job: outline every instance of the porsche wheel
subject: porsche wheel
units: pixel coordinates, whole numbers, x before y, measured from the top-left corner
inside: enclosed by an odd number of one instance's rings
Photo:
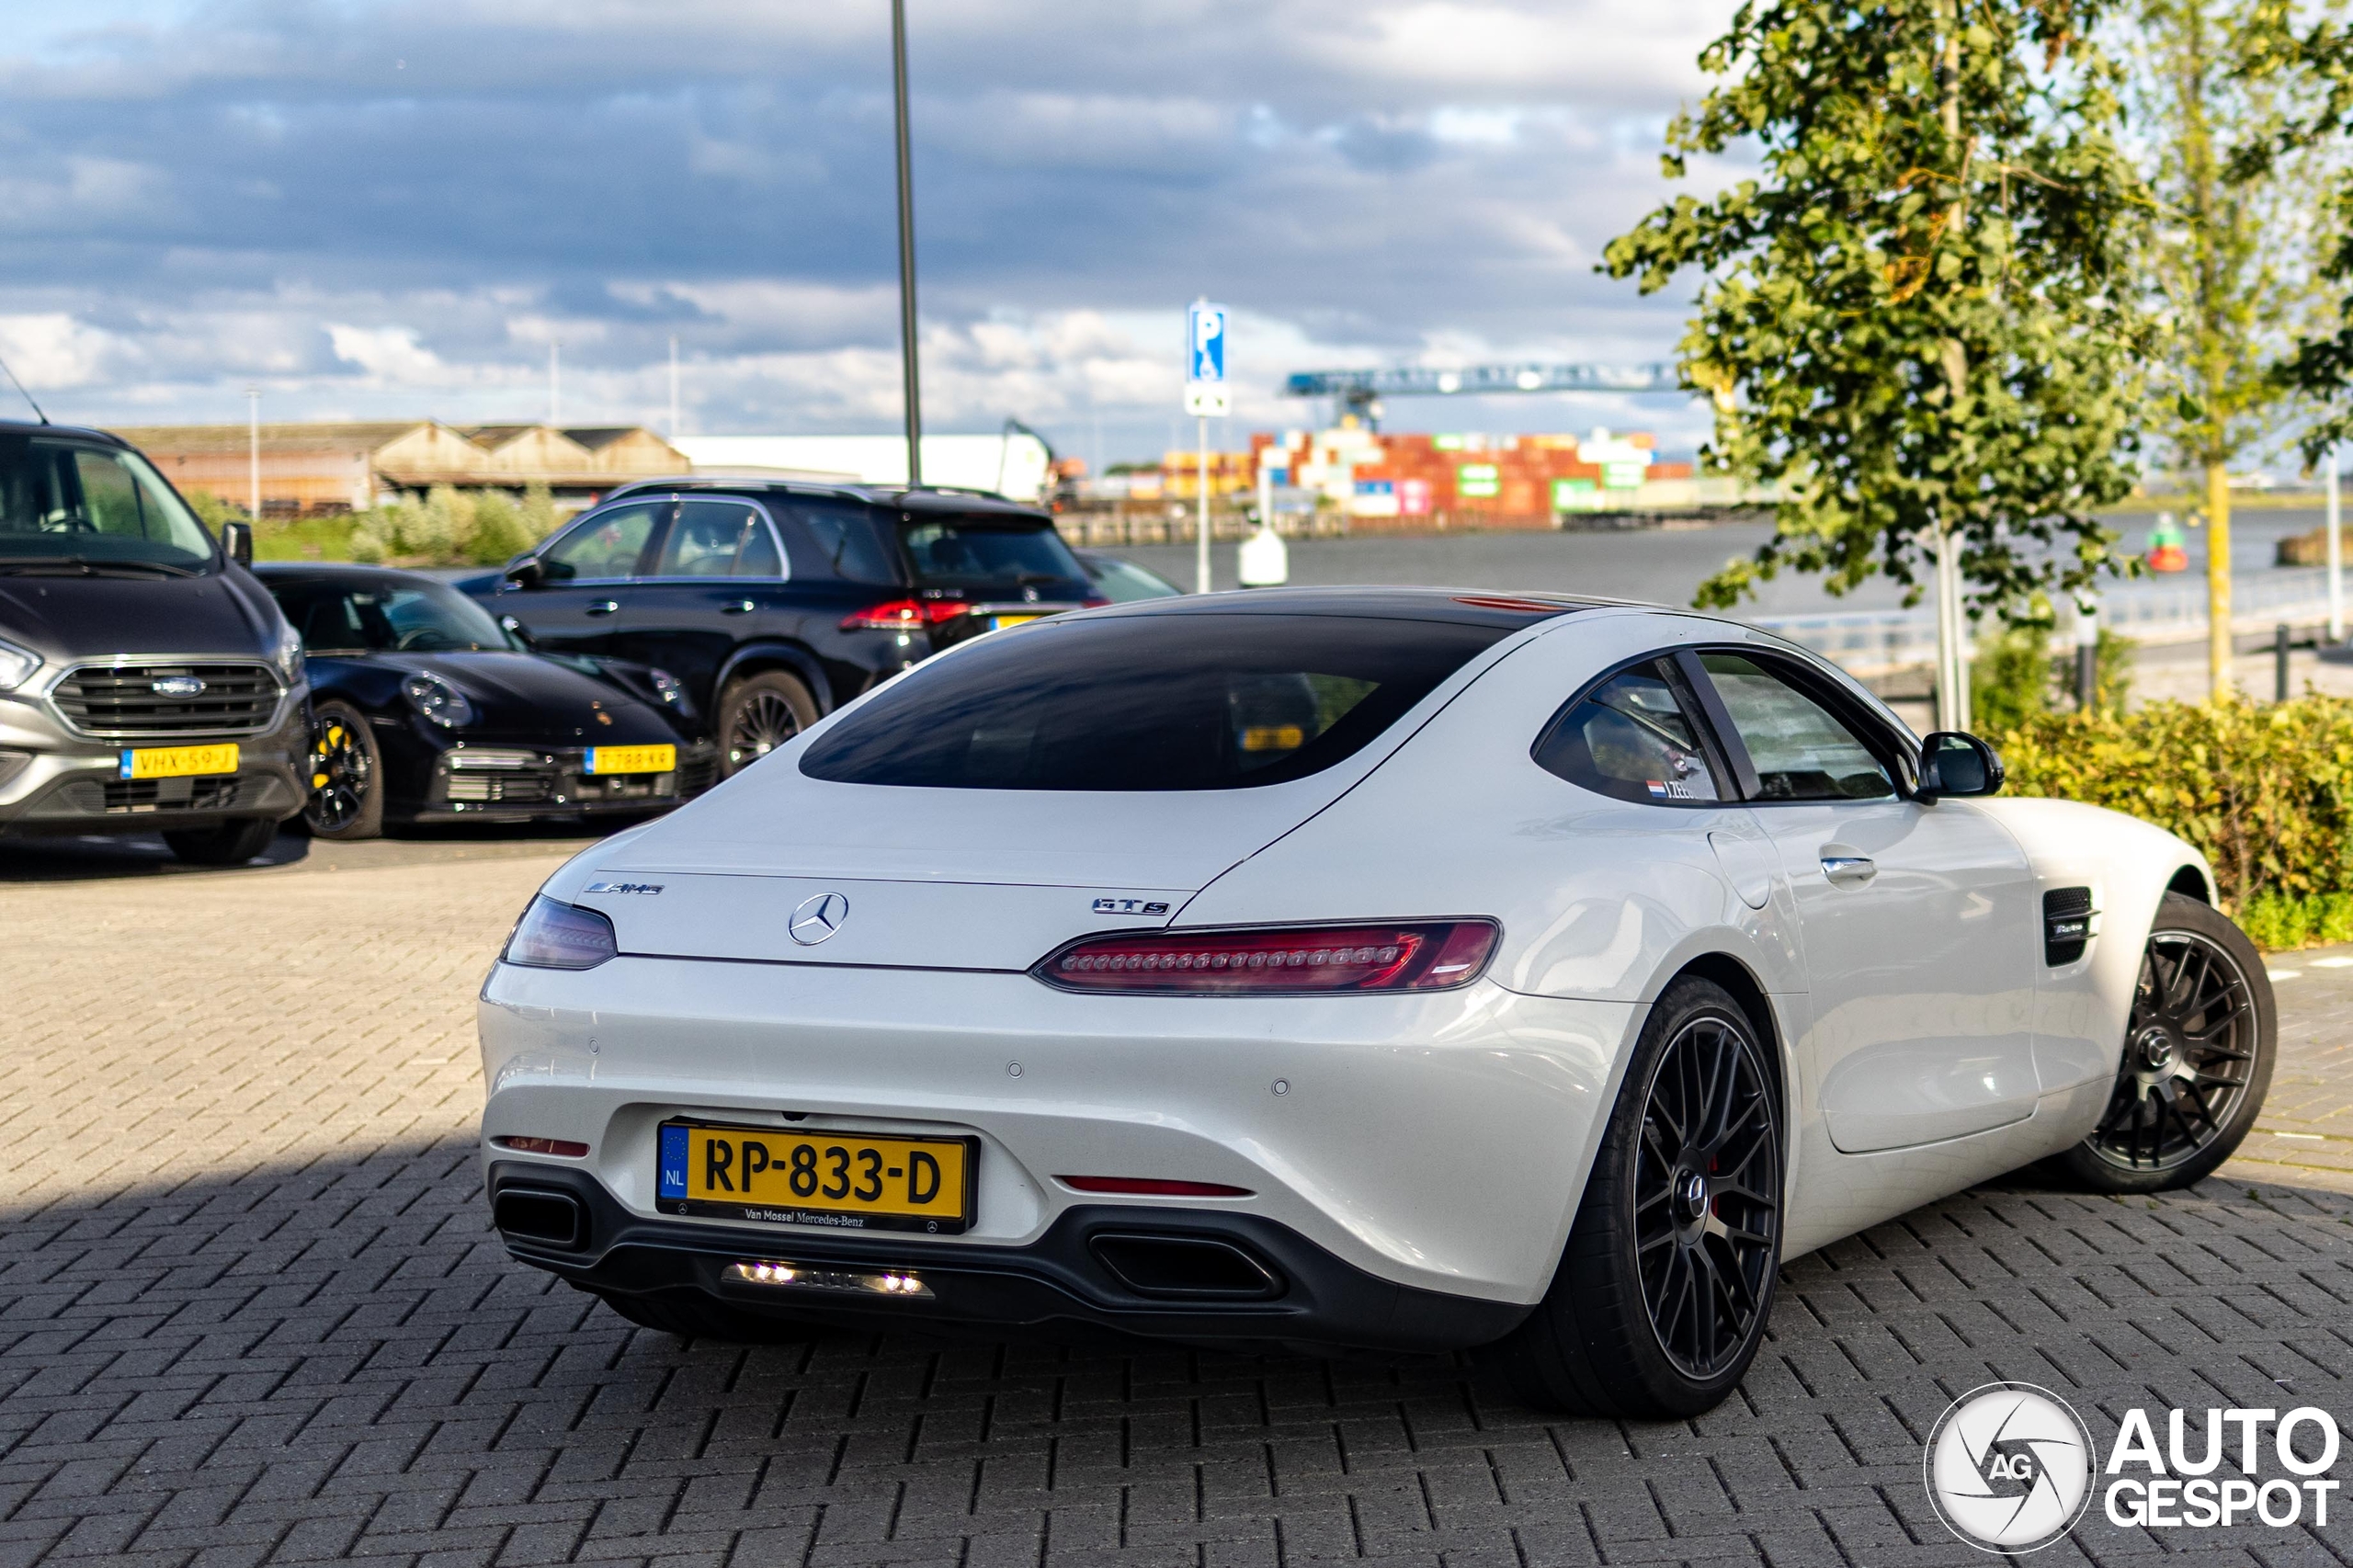
[[[381,755],[365,716],[343,701],[327,701],[317,705],[312,759],[312,792],[302,816],[314,837],[339,841],[371,838],[381,835],[383,812]]]
[[[2257,1119],[2272,1075],[2278,1034],[2274,999],[2263,963],[2252,944],[2231,920],[2203,902],[2168,892],[2144,946],[2118,1074],[2109,1104],[2094,1133],[2061,1157],[2069,1171],[2097,1192],[2142,1193],[2187,1187],[2210,1175],[2235,1151]]]
[[[1672,984],[1652,1007],[1558,1268],[1544,1301],[1496,1353],[1506,1376],[1527,1403],[1574,1414],[1646,1419],[1688,1417],[1714,1407],[1735,1387],[1753,1358],[1771,1310],[1779,1272],[1785,1145],[1773,1072],[1753,1020],[1727,992],[1707,980],[1689,976]]]
[[[770,670],[730,685],[720,701],[722,776],[731,777],[814,723],[819,714],[805,685],[789,674]]]

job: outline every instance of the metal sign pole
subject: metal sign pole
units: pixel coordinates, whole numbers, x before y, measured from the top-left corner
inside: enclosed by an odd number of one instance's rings
[[[1197,474],[1199,490],[1198,499],[1197,556],[1196,562],[1198,592],[1206,594],[1211,591],[1211,572],[1209,494],[1210,491],[1210,470],[1207,431],[1208,419],[1205,415],[1197,420],[1199,437]]]
[[[2326,520],[2325,534],[2328,615],[2328,640],[2333,643],[2342,642],[2346,636],[2343,595],[2343,571],[2339,467],[2342,449],[2331,448],[2325,479]]]

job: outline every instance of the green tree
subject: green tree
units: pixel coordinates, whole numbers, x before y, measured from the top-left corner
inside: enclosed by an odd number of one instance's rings
[[[1715,399],[1708,462],[1776,493],[1776,537],[1702,585],[1698,602],[1725,607],[1783,569],[1822,573],[1834,594],[1882,572],[1921,597],[1921,568],[1945,552],[1974,610],[2007,611],[2033,592],[2086,588],[2111,562],[2110,537],[2093,514],[2131,490],[2137,357],[2146,326],[2127,270],[2147,199],[2113,134],[2120,116],[2115,66],[2093,40],[2101,0],[1988,1],[1963,8],[1958,0],[1751,0],[1699,60],[1722,83],[1670,126],[1664,172],[1681,179],[1690,160],[1753,145],[1762,167],[1711,196],[1679,195],[1608,246],[1603,267],[1654,292],[1688,267],[1706,273],[1679,354],[1686,383]],[[1955,640],[1950,688],[1959,687],[1959,590],[1939,616]],[[1946,690],[1947,714],[1966,704],[1961,690]]]
[[[2327,224],[2324,204],[2312,198],[2325,153],[2310,145],[2258,161],[2256,151],[2278,146],[2284,132],[2312,108],[2301,75],[2278,69],[2277,0],[2139,0],[2127,51],[2133,142],[2159,213],[2147,232],[2144,273],[2159,316],[2151,361],[2150,424],[2188,479],[2205,492],[2210,619],[2210,691],[2216,699],[2232,695],[2232,540],[2227,465],[2273,437],[2294,384],[2275,373],[2274,363],[2296,336],[2312,329]]]

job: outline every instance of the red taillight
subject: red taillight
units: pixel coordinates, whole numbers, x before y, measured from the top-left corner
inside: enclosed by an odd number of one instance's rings
[[[1081,608],[1105,608],[1115,602],[1108,597],[1090,597],[1081,601]]]
[[[845,617],[840,623],[841,630],[917,630],[949,620],[966,613],[969,608],[963,601],[904,599],[884,602]]]
[[[1103,1194],[1223,1198],[1253,1196],[1250,1189],[1221,1184],[1171,1179],[1063,1175],[1054,1179],[1078,1191]]]
[[[500,1135],[490,1140],[494,1146],[512,1151],[574,1158],[585,1157],[589,1152],[589,1146],[584,1142],[529,1136]]]
[[[1468,920],[1160,933],[1131,933],[1078,941],[1049,956],[1031,972],[1048,983],[1072,990],[1173,994],[1337,993],[1446,989],[1475,979],[1492,954],[1500,930],[1492,920]]]

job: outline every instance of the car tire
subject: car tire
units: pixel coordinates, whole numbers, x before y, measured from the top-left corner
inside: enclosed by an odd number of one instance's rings
[[[743,1345],[797,1343],[812,1337],[816,1331],[788,1319],[776,1319],[739,1310],[689,1292],[675,1290],[648,1295],[595,1290],[594,1293],[608,1308],[632,1324],[685,1339],[703,1339]]]
[[[1757,1024],[1728,992],[1706,979],[1688,976],[1670,984],[1653,1006],[1636,1046],[1556,1273],[1544,1299],[1520,1327],[1485,1354],[1518,1396],[1532,1407],[1584,1415],[1652,1420],[1691,1417],[1716,1406],[1739,1384],[1763,1337],[1778,1283],[1786,1148],[1776,1074]]]
[[[817,722],[817,707],[806,686],[793,675],[771,670],[730,684],[720,699],[718,728],[722,778],[733,776]]]
[[[313,837],[337,842],[373,838],[381,835],[384,790],[381,754],[366,717],[347,703],[331,699],[316,705],[311,761],[311,791],[305,801],[303,819]]]
[[[267,851],[275,838],[279,825],[273,818],[246,818],[233,820],[213,828],[165,831],[162,835],[176,858],[187,864],[219,867],[242,866]]]
[[[2197,899],[2168,892],[2144,942],[2117,1078],[2101,1120],[2090,1136],[2058,1157],[2062,1169],[2092,1191],[2114,1194],[2148,1193],[2188,1187],[2210,1175],[2234,1153],[2259,1116],[2273,1072],[2277,1048],[2276,1005],[2266,968],[2252,941],[2222,913]]]

